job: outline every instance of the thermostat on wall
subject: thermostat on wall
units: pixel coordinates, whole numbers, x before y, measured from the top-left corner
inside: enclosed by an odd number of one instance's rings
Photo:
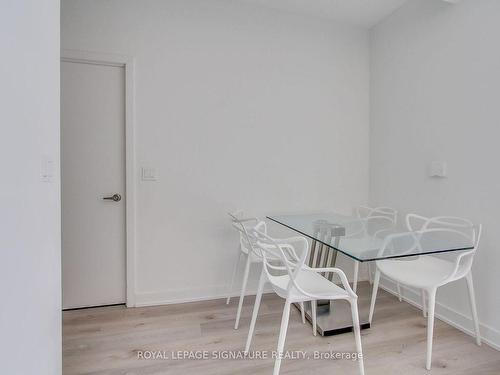
[[[433,161],[430,163],[429,172],[429,176],[432,177],[446,177],[447,173],[447,166],[446,162],[440,161]]]

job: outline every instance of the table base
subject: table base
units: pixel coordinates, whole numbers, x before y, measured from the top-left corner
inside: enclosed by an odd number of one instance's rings
[[[330,336],[354,331],[353,330],[351,310],[349,302],[345,300],[337,300],[335,301],[330,301],[325,304],[319,303],[317,307],[317,331],[322,336]],[[361,329],[365,329],[370,328],[370,323],[368,322],[369,310],[372,286],[367,282],[360,282],[358,285],[358,305],[360,324]],[[306,319],[312,324],[311,311],[311,302],[304,302]],[[299,304],[294,305],[300,309]]]

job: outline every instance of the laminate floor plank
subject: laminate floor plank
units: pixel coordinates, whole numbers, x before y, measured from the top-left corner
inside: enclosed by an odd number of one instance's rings
[[[63,312],[63,375],[193,375],[272,374],[274,358],[257,359],[173,359],[171,354],[180,351],[207,351],[210,357],[215,350],[218,355],[241,352],[244,347],[255,297],[247,297],[244,303],[239,331],[233,329],[238,299],[234,297],[228,306],[223,299],[209,301],[128,309],[122,306],[115,306]],[[366,375],[466,375],[500,375],[500,353],[484,344],[479,348],[472,338],[436,318],[432,372],[425,371],[426,331],[426,320],[418,309],[381,290],[378,296],[373,326],[362,333]],[[345,352],[350,353],[355,351],[353,333],[327,337],[313,336],[310,324],[302,324],[298,309],[292,308],[285,348],[288,352],[305,351],[309,359],[283,359],[281,374],[358,374],[357,364],[354,360],[314,359],[314,353]],[[273,294],[264,295],[256,327],[252,350],[266,353],[269,357],[276,348],[284,301]],[[140,359],[139,354],[147,351],[161,352],[161,358],[151,359]],[[359,290],[360,298],[369,298],[370,288],[367,283],[360,283]]]

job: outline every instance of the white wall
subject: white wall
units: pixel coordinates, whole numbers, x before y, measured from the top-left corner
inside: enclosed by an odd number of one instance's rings
[[[371,203],[393,205],[404,213],[416,211],[426,215],[448,214],[467,217],[484,225],[482,242],[473,268],[482,332],[493,345],[500,347],[500,302],[497,287],[500,283],[499,221],[500,203],[499,195],[500,177],[498,173],[500,126],[500,50],[499,46],[500,24],[500,2],[496,0],[462,0],[456,6],[434,0],[413,0],[373,30],[371,42],[371,183]],[[461,281],[445,287],[438,292],[441,316],[455,324],[471,330],[466,284]],[[448,161],[449,176],[445,179],[433,179],[426,176],[428,164],[433,160]]]
[[[220,296],[224,293],[236,255],[236,238],[228,223],[226,211],[241,209],[253,215],[329,208],[350,212],[351,206],[366,202],[368,195],[369,52],[367,30],[331,24],[324,21],[225,0],[197,1],[130,0],[90,1],[66,0],[62,8],[62,48],[124,54],[136,57],[136,112],[138,165],[148,164],[159,169],[158,182],[137,182],[137,301],[140,305]]]
[[[59,152],[59,0],[41,1],[37,0],[13,1],[0,1],[0,43],[2,54],[0,61],[0,128],[0,169],[2,173],[0,188],[0,293],[2,300],[0,311],[0,373],[5,374],[27,374],[56,375],[61,373],[60,230],[59,180],[58,173]],[[41,182],[41,158],[51,159],[55,162],[53,183]]]

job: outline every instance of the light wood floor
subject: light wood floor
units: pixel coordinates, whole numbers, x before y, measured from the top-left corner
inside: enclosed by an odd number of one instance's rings
[[[192,360],[157,359],[153,360],[138,359],[138,351],[163,351],[170,356],[171,352],[187,350],[206,350],[210,352],[226,350],[239,351],[243,349],[247,334],[254,298],[249,296],[245,301],[239,330],[233,329],[237,298],[232,299],[229,306],[222,300],[153,307],[128,309],[118,306],[63,312],[63,374],[136,375],[167,374],[272,374],[273,359]],[[373,327],[362,331],[366,375],[407,375],[422,374],[442,375],[446,374],[461,375],[500,374],[500,353],[484,344],[480,347],[476,346],[473,338],[436,319],[433,359],[433,368],[430,373],[424,369],[426,344],[426,323],[419,310],[383,291],[379,291]],[[312,336],[310,324],[302,324],[297,310],[292,308],[285,350],[305,350],[312,356],[314,351],[327,352],[354,352],[354,339],[352,333],[329,337]],[[276,347],[283,305],[283,300],[272,294],[263,297],[252,350],[274,351]],[[283,360],[281,374],[358,374],[357,363],[347,360]],[[368,285],[363,285],[360,294],[367,295]]]

